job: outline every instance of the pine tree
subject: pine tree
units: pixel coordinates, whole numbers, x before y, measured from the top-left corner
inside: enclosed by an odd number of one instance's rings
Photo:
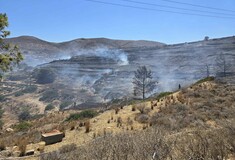
[[[149,70],[145,67],[147,66],[140,66],[137,70],[136,72],[135,70],[135,75],[133,80],[134,88],[134,94],[137,95],[142,95],[142,97],[144,100],[147,93],[150,93],[155,89],[156,85],[156,81],[155,83],[152,79],[152,73],[150,69]]]
[[[12,45],[4,42],[4,39],[11,34],[10,33],[10,32],[5,30],[6,27],[8,27],[8,18],[6,14],[4,14],[0,13],[0,75],[1,73],[1,72],[5,72],[11,70],[14,65],[19,63],[19,62],[23,60],[23,58],[17,46],[16,45]]]

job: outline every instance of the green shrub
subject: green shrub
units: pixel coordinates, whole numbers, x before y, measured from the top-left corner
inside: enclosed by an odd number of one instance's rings
[[[66,119],[66,121],[75,120],[87,118],[91,118],[95,117],[98,113],[96,111],[92,110],[83,110],[85,111],[81,111],[80,113],[69,114],[71,115]]]
[[[213,77],[207,77],[205,78],[200,80],[195,83],[195,85],[205,82],[210,81],[214,81],[215,78]]]
[[[30,120],[34,120],[39,119],[45,116],[43,115],[45,114],[33,114],[35,115],[31,115]]]
[[[72,102],[68,101],[64,101],[66,102],[62,102],[60,105],[60,110],[62,110],[72,104]]]
[[[20,121],[28,120],[31,119],[31,115],[30,115],[29,111],[24,111],[20,113],[18,117]]]
[[[37,90],[37,86],[33,85],[32,86],[28,86],[22,91],[25,93],[32,93],[36,91]]]
[[[24,95],[26,93],[32,93],[36,91],[37,90],[37,86],[33,85],[34,86],[27,86],[26,88],[15,93],[14,96],[17,97]]]
[[[51,110],[55,108],[52,104],[48,104],[45,108],[45,111],[47,111]]]
[[[2,116],[4,112],[4,111],[0,106],[0,118],[2,118]]]
[[[163,92],[159,94],[156,99],[160,99],[173,93],[171,92]]]
[[[9,79],[11,81],[21,81],[27,79],[27,76],[23,74],[14,74],[10,75],[7,79]]]
[[[19,131],[26,130],[30,128],[32,125],[28,122],[24,121],[14,126],[14,128],[18,130]]]
[[[0,95],[0,102],[3,102],[5,100],[5,96],[4,95]]]
[[[58,98],[59,96],[58,91],[56,90],[48,90],[44,92],[43,91],[42,97],[38,100],[41,101],[50,102]]]
[[[19,91],[15,93],[14,96],[17,97],[24,95],[24,92],[23,91]]]

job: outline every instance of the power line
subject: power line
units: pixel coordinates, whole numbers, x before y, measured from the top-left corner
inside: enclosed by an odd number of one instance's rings
[[[129,5],[117,3],[107,2],[96,0],[86,0],[84,1],[88,1],[90,2],[102,4],[116,6],[130,8],[145,10],[159,12],[174,13],[176,14],[187,15],[199,16],[204,17],[218,18],[225,19],[235,19],[235,17],[220,16],[208,15],[201,14],[191,13],[182,12],[172,11],[166,10],[154,9],[145,7],[141,7]]]
[[[209,9],[222,11],[231,12],[235,13],[235,11],[233,10],[224,9],[220,8],[217,8],[205,6],[194,4],[182,2],[180,2],[172,0],[162,0],[160,1],[164,1],[172,3],[181,4],[185,5],[192,6],[196,7]]]
[[[129,0],[122,0],[120,1],[132,2],[130,3],[140,4],[152,6],[162,7],[164,8],[179,9],[177,10],[192,11],[206,13],[215,14],[224,15],[231,16],[235,16],[234,14],[224,13],[215,12],[207,11],[200,10],[190,9],[178,7],[174,7],[165,5],[161,5],[153,3],[148,3],[139,1]]]

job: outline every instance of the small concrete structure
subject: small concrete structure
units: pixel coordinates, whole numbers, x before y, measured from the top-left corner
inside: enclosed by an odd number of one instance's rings
[[[45,142],[46,145],[53,144],[59,142],[61,142],[64,136],[64,133],[61,132],[57,130],[53,130],[52,132],[42,134],[41,140]]]

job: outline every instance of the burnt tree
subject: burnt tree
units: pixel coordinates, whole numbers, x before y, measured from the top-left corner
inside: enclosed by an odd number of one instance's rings
[[[134,90],[134,94],[135,96],[140,95],[142,95],[142,98],[145,99],[145,95],[148,93],[150,93],[154,90],[156,86],[156,81],[155,83],[152,79],[152,74],[151,70],[146,68],[146,66],[140,66],[137,70],[136,72],[135,70],[135,75],[133,79]]]
[[[228,73],[232,66],[229,60],[229,59],[225,54],[221,53],[222,54],[217,55],[216,60],[216,75],[219,77],[226,77]]]

